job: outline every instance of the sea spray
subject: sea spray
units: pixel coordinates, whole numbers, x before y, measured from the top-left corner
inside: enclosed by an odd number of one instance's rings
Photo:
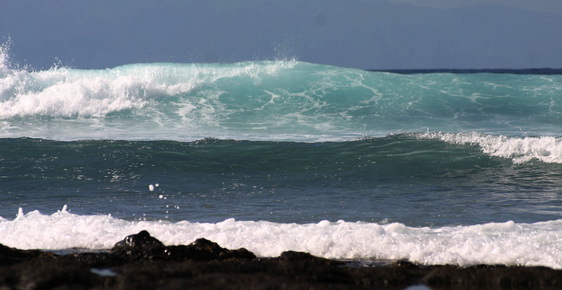
[[[562,235],[562,220],[529,224],[515,223],[511,221],[468,226],[428,228],[412,228],[399,223],[383,224],[339,221],[335,222],[323,221],[311,224],[283,224],[261,221],[238,221],[231,219],[216,223],[193,223],[185,221],[175,223],[163,222],[137,222],[120,220],[107,216],[81,216],[70,213],[65,208],[51,215],[46,215],[34,211],[12,220],[0,219],[0,243],[13,247],[28,249],[38,248],[55,250],[76,248],[99,249],[108,249],[125,236],[146,230],[167,245],[186,245],[198,238],[206,238],[228,248],[246,248],[262,257],[278,256],[286,250],[302,251],[326,258],[367,260],[372,259],[404,259],[423,264],[449,264],[468,266],[482,263],[530,266],[545,266],[557,269],[562,269],[562,262],[558,243]]]
[[[562,79],[560,75],[468,74],[441,73],[410,75],[334,67],[291,60],[248,62],[225,64],[185,64],[169,63],[133,64],[102,70],[88,70],[59,67],[37,71],[11,68],[8,63],[8,55],[4,47],[0,88],[0,137],[37,137],[61,140],[94,139],[151,139],[192,140],[207,137],[260,140],[294,140],[301,141],[342,140],[364,136],[382,136],[392,133],[406,133],[430,130],[450,132],[469,131],[515,136],[541,129],[559,135],[562,106],[558,96]]]
[[[261,256],[275,256],[286,250],[306,251],[323,257],[351,259],[406,259],[425,264],[455,264],[464,266],[477,264],[540,265],[561,269],[560,255],[561,196],[562,188],[560,75],[550,70],[545,74],[532,70],[509,73],[439,71],[409,74],[367,71],[287,60],[199,64],[161,63],[128,65],[100,70],[79,69],[57,65],[47,70],[23,69],[10,63],[7,44],[0,53],[0,243],[20,248],[67,249],[76,248],[107,249],[126,235],[146,230],[167,244],[187,244],[202,236],[230,248],[245,247]]]
[[[558,138],[550,136],[534,137],[520,137],[492,136],[473,132],[471,133],[429,133],[416,135],[421,138],[426,139],[435,139],[454,144],[469,144],[479,146],[483,152],[492,156],[496,156],[510,159],[517,163],[527,162],[533,160],[538,160],[547,163],[562,163],[562,138]]]

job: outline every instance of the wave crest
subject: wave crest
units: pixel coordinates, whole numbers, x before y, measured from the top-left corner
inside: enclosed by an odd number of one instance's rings
[[[516,163],[522,163],[537,160],[547,163],[562,163],[562,139],[550,136],[534,137],[520,137],[494,136],[474,132],[470,133],[442,133],[426,133],[417,135],[421,138],[426,139],[434,139],[453,144],[459,144],[478,145],[484,153],[493,156],[511,159]]]
[[[188,93],[196,87],[206,84],[211,84],[222,78],[230,78],[238,76],[246,76],[258,82],[262,74],[274,74],[280,67],[292,65],[288,63],[270,63],[266,64],[248,63],[241,63],[225,68],[208,65],[194,65],[148,64],[129,65],[105,70],[83,70],[55,67],[45,71],[32,71],[8,69],[6,63],[7,59],[6,53],[2,52],[4,74],[0,80],[0,119],[29,116],[70,117],[103,117],[111,113],[125,110],[140,109],[148,105],[154,105],[158,98],[166,97]]]
[[[103,70],[83,70],[57,66],[48,70],[36,71],[10,68],[8,60],[9,56],[5,44],[0,55],[0,137],[34,137],[64,140],[80,138],[99,138],[99,132],[105,132],[104,138],[130,138],[134,139],[173,138],[180,135],[196,138],[207,137],[277,140],[290,136],[300,136],[299,140],[338,140],[366,135],[371,136],[383,136],[392,133],[420,132],[425,130],[455,132],[470,131],[491,132],[498,134],[517,135],[521,130],[539,135],[546,131],[562,134],[559,124],[562,120],[562,105],[558,96],[561,76],[429,73],[412,75],[368,71],[308,63],[291,60],[245,62],[226,64],[185,64],[171,63],[131,64]]]

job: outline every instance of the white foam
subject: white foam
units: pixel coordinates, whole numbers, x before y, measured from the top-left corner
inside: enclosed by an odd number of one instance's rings
[[[206,137],[224,137],[230,130],[224,128],[224,122],[229,123],[232,115],[241,114],[235,107],[230,108],[219,99],[224,92],[215,84],[222,79],[231,79],[244,82],[252,82],[256,85],[286,69],[291,69],[300,63],[294,60],[279,61],[245,62],[230,64],[174,64],[168,63],[134,64],[103,70],[82,70],[56,66],[47,70],[36,71],[11,67],[9,62],[8,43],[0,47],[0,137],[9,138],[28,137],[60,140],[103,139],[147,140],[166,139],[183,141],[200,139]]]
[[[147,221],[127,221],[107,216],[97,216],[75,215],[64,209],[51,215],[45,215],[35,211],[24,214],[20,212],[14,220],[0,219],[0,244],[25,249],[64,249],[73,248],[108,249],[125,236],[145,230],[168,245],[186,245],[201,237],[217,242],[223,247],[232,248],[244,247],[260,256],[277,256],[282,252],[288,250],[304,251],[320,257],[354,259],[405,259],[424,264],[454,264],[465,266],[483,263],[532,266],[545,266],[562,270],[562,220],[528,224],[511,222],[483,224],[479,225],[431,228],[427,227],[417,228],[398,223],[384,224],[340,221],[334,222],[324,221],[314,224],[291,224],[262,221],[238,221],[230,219],[217,223],[196,223],[185,221],[175,223]]]
[[[8,51],[9,43],[0,46],[0,120],[18,116],[85,117],[103,117],[110,113],[126,110],[140,109],[148,106],[158,98],[164,96],[171,96],[189,92],[202,84],[211,84],[222,78],[238,76],[247,76],[258,83],[262,76],[275,74],[281,69],[296,66],[297,61],[246,62],[223,66],[219,64],[202,64],[182,65],[162,64],[142,64],[130,65],[103,70],[81,70],[62,67],[54,67],[48,70],[32,71],[10,68]],[[190,108],[186,105],[184,111]]]
[[[0,119],[4,119],[19,116],[82,117],[102,117],[110,113],[128,109],[138,109],[147,106],[150,96],[166,93],[165,88],[153,84],[149,78],[142,76],[124,75],[120,76],[102,71],[92,71],[88,72],[63,68],[55,68],[45,71],[31,72],[20,70],[16,70],[0,79]]]
[[[519,138],[515,137],[495,136],[472,132],[473,133],[444,133],[426,133],[417,135],[418,137],[426,139],[434,139],[441,140],[448,143],[455,144],[471,144],[480,146],[483,152],[490,155],[505,158],[512,159],[514,163],[521,163],[530,161],[534,159],[549,163],[562,163],[562,138],[546,136],[538,137],[523,137]]]
[[[11,41],[9,38],[7,41],[0,45],[0,76],[2,76],[8,72],[9,72],[10,68],[9,67],[9,50],[11,45]]]

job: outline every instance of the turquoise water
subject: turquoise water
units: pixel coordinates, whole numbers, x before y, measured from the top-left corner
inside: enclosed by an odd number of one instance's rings
[[[213,64],[134,64],[103,70],[88,70],[60,67],[39,71],[11,67],[4,54],[0,72],[0,205],[0,243],[23,248],[107,248],[127,234],[146,228],[166,243],[190,243],[186,238],[206,237],[229,247],[246,247],[263,256],[274,255],[283,250],[305,250],[320,256],[342,258],[405,258],[424,263],[500,263],[562,267],[560,243],[562,212],[562,76],[534,71],[502,72],[422,72],[416,73],[376,72],[306,63],[293,60]]]
[[[481,132],[495,135],[520,136],[559,136],[562,117],[560,99],[560,75],[525,75],[485,73],[467,74],[444,73],[402,74],[357,70],[291,61],[271,61],[228,64],[135,64],[104,70],[81,70],[65,68],[55,68],[47,71],[1,70],[2,86],[0,93],[0,137],[35,137],[60,140],[93,139],[146,139],[191,141],[209,137],[235,139],[301,141],[344,140],[364,136],[384,136],[391,133],[432,132]]]
[[[561,75],[490,73],[432,73],[402,74],[342,68],[288,60],[226,64],[135,64],[104,70],[83,70],[61,67],[43,71],[30,71],[3,67],[0,98],[0,146],[3,207],[0,216],[10,216],[21,206],[50,212],[67,203],[79,214],[109,214],[126,219],[142,218],[217,222],[229,218],[283,222],[315,222],[322,219],[376,222],[389,220],[414,225],[474,224],[509,220],[533,222],[560,218],[560,185],[562,181]],[[158,190],[148,191],[150,184],[159,184]]]

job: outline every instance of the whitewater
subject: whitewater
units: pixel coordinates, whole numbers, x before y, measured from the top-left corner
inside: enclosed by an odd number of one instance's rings
[[[432,72],[406,74],[369,71],[286,60],[193,64],[167,63],[133,64],[100,70],[93,70],[56,66],[47,70],[35,70],[11,64],[6,46],[1,47],[0,61],[0,244],[24,249],[71,250],[105,250],[127,235],[146,230],[168,245],[188,244],[203,237],[229,248],[244,247],[262,257],[275,256],[290,249],[334,259],[377,260],[405,259],[424,264],[455,264],[463,266],[478,264],[541,265],[562,270],[562,76],[557,74],[488,72],[470,73]]]
[[[339,259],[353,259],[362,261],[407,259],[422,264],[454,264],[465,266],[480,264],[500,264],[530,266],[540,265],[560,269],[562,265],[560,257],[560,234],[561,220],[531,224],[517,224],[511,221],[503,223],[493,223],[478,225],[434,228],[424,227],[408,227],[400,223],[383,224],[324,220],[314,224],[274,223],[263,221],[238,221],[230,219],[217,223],[193,223],[185,221],[174,223],[159,221],[146,221],[134,222],[115,219],[110,216],[79,216],[68,212],[66,207],[51,215],[43,215],[36,211],[25,214],[21,211],[14,221],[1,221],[0,230],[3,234],[0,243],[17,246],[21,248],[64,249],[75,248],[101,250],[111,248],[124,235],[146,230],[167,245],[186,245],[203,236],[227,248],[247,248],[258,256],[267,257],[279,256],[283,251],[292,250],[308,252],[317,256]]]
[[[284,140],[303,141],[348,140],[353,137],[370,136],[384,136],[388,134],[425,131],[446,132],[472,131],[517,136],[539,134],[560,135],[561,114],[559,75],[461,74],[413,74],[409,75],[348,69],[288,60],[278,61],[247,62],[231,64],[134,64],[103,70],[85,70],[57,67],[44,71],[32,71],[9,68],[7,64],[2,64],[0,90],[0,137],[32,137],[61,140],[100,139],[196,140],[207,137],[255,140]]]

